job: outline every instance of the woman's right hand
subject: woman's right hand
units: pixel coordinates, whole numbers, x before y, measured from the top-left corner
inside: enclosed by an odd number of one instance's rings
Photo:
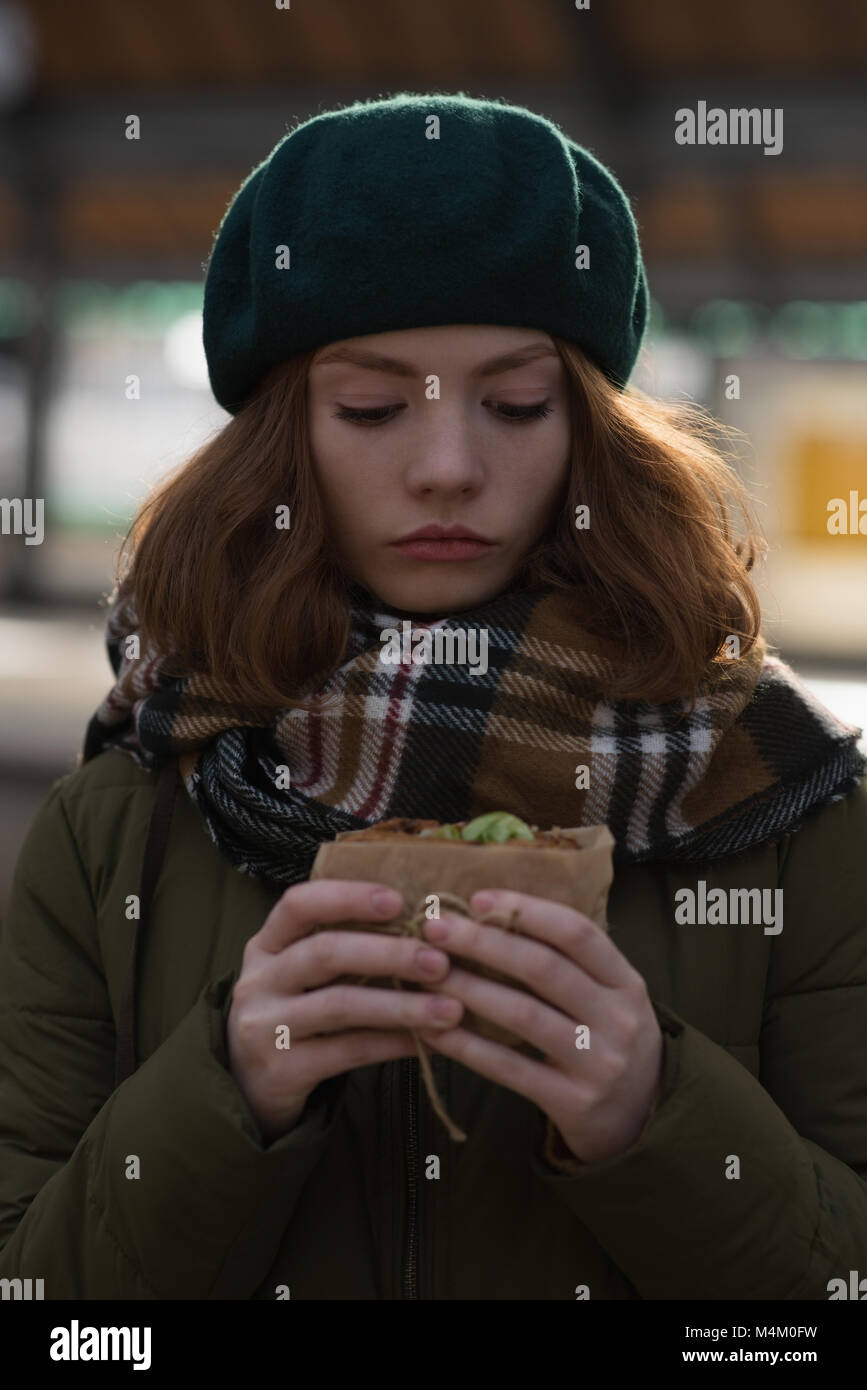
[[[317,925],[343,921],[386,921],[395,918],[404,904],[399,894],[379,883],[325,879],[290,886],[277,901],[259,931],[246,943],[226,1025],[230,1070],[267,1142],[293,1128],[310,1094],[325,1078],[362,1066],[416,1054],[408,1028],[453,1027],[463,1015],[462,1003],[442,995],[332,982],[340,976],[397,977],[418,983],[441,984],[450,970],[450,957],[414,937],[338,930],[313,933]],[[289,1048],[278,1047],[280,1025],[289,1027]],[[375,893],[385,893],[384,907],[373,903]],[[425,957],[434,961],[433,970],[423,967]]]

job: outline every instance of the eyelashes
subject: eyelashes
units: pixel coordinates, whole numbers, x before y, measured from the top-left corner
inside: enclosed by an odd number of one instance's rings
[[[333,414],[333,418],[346,420],[363,425],[379,425],[394,417],[406,407],[402,405],[386,406],[365,409],[346,407],[339,407]],[[495,409],[494,414],[511,423],[525,423],[544,418],[551,413],[550,399],[534,405],[528,406],[520,406],[499,402],[494,402]]]

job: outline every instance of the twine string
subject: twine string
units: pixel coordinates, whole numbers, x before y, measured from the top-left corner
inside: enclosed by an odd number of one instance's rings
[[[457,1142],[464,1142],[467,1136],[449,1116],[438,1090],[431,1065],[428,1047],[415,1028],[409,1028],[416,1047],[420,1067],[431,1106],[446,1128],[451,1138]],[[426,899],[421,897],[410,915],[381,929],[384,934],[413,936],[423,941],[423,924],[428,920]],[[466,917],[473,917],[469,903],[461,896],[444,891],[436,895],[441,903],[448,909]],[[504,930],[514,929],[517,912],[516,908],[510,915],[508,922],[501,924]],[[404,986],[398,977],[392,977],[393,987],[402,991]],[[361,977],[358,982],[364,985],[370,977]]]

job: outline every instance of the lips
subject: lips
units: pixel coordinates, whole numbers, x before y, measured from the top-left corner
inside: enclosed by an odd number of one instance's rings
[[[442,539],[420,538],[412,540],[392,543],[392,548],[403,556],[416,560],[429,562],[458,561],[469,561],[490,555],[497,547],[492,543],[466,538]]]
[[[392,544],[401,545],[410,541],[425,540],[442,541],[463,540],[472,541],[490,545],[494,543],[480,533],[462,525],[454,524],[447,526],[436,524],[429,524],[403,536]]]

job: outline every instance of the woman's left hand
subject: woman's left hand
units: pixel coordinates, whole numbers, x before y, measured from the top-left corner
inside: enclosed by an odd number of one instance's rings
[[[535,1103],[550,1118],[571,1154],[587,1163],[622,1153],[640,1136],[658,1100],[661,1091],[662,1035],[643,979],[598,925],[572,908],[536,896],[494,890],[473,895],[469,906],[485,923],[450,912],[424,923],[424,938],[453,956],[452,968],[442,984],[426,987],[462,1000],[466,1008],[516,1034],[546,1055],[542,1063],[458,1026],[441,1033],[420,1034],[431,1047]],[[514,978],[533,990],[539,998],[461,969],[454,955],[462,955]],[[493,922],[507,923],[511,915],[515,930],[505,930]]]

